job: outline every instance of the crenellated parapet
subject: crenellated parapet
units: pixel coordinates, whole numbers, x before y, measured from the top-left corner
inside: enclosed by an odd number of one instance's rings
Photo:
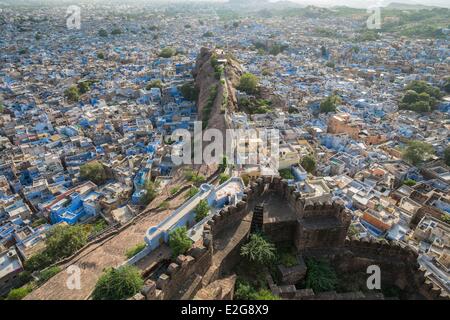
[[[431,282],[426,276],[426,271],[422,270],[418,262],[418,253],[408,247],[403,247],[395,243],[389,243],[385,241],[380,241],[372,239],[369,240],[365,239],[359,240],[351,239],[345,241],[345,247],[351,254],[343,258],[344,254],[336,260],[342,260],[335,265],[341,266],[345,265],[345,271],[351,272],[353,268],[362,267],[357,263],[362,261],[366,264],[379,265],[382,279],[387,278],[393,283],[407,292],[409,292],[412,298],[416,294],[420,294],[423,298],[432,300],[439,299],[449,299],[448,295],[437,285]]]
[[[235,205],[229,206],[223,209],[218,213],[213,216],[206,224],[204,227],[204,229],[209,231],[211,235],[215,236],[216,235],[231,225],[240,222],[248,214],[249,210],[247,201],[242,200]]]
[[[300,253],[306,257],[316,257],[329,260],[337,271],[345,273],[354,273],[364,271],[371,265],[378,265],[382,273],[382,282],[388,285],[394,285],[401,289],[409,298],[446,299],[442,290],[427,277],[417,262],[418,254],[412,249],[384,241],[347,238],[347,233],[351,220],[351,214],[341,202],[308,202],[301,198],[301,194],[280,178],[265,178],[253,179],[244,190],[244,195],[238,203],[228,206],[213,216],[203,227],[202,237],[191,250],[175,259],[152,280],[147,280],[139,297],[143,296],[149,299],[192,299],[196,292],[219,279],[225,269],[229,272],[239,259],[239,248],[247,240],[251,219],[246,217],[252,212],[254,205],[258,205],[266,198],[266,191],[273,193],[285,200],[294,213],[292,219],[267,219],[262,229],[272,241],[291,241]],[[273,285],[270,287],[283,297],[290,299],[355,299],[384,298],[380,292],[369,293],[354,292],[343,294],[332,293],[315,294],[309,290],[297,290],[292,286],[279,286]],[[234,228],[236,229],[231,238],[227,231]],[[225,250],[222,241],[230,237]],[[221,245],[216,248],[215,241]]]
[[[418,254],[413,250],[408,247],[403,247],[395,243],[391,244],[385,241],[380,241],[372,239],[368,240],[367,239],[357,240],[347,239],[345,242],[345,247],[355,253],[366,255],[372,255],[380,257],[384,257],[388,258],[395,257],[408,263],[412,265],[417,266],[417,262]]]
[[[147,280],[144,286],[142,294],[149,300],[173,299],[177,297],[181,288],[189,286],[189,279],[199,274],[204,274],[211,264],[212,256],[212,248],[209,246],[196,246],[192,248],[184,255],[180,255],[171,262],[162,272],[157,279]],[[205,233],[204,243],[208,244],[209,238]]]

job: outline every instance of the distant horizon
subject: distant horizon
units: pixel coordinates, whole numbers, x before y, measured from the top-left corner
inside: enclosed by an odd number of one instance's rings
[[[306,6],[309,5],[320,7],[326,7],[345,6],[353,8],[366,8],[376,6],[380,6],[382,7],[387,6],[391,3],[395,3],[409,5],[432,6],[450,8],[450,2],[447,0],[267,0],[272,3],[279,2],[290,2]],[[54,3],[61,4],[92,3],[103,3],[107,2],[114,3],[122,3],[120,4],[129,3],[129,4],[136,3],[145,3],[152,4],[160,3],[193,2],[198,2],[225,3],[229,0],[119,0],[42,0],[0,0],[0,5],[9,5],[20,4],[20,5],[36,3],[50,4]],[[243,2],[247,0],[242,0]]]
[[[365,8],[378,5],[385,6],[389,5],[391,3],[395,3],[411,5],[434,6],[446,7],[446,8],[450,7],[450,4],[448,0],[398,0],[379,0],[381,1],[373,0],[289,0],[296,3],[311,5],[331,7],[329,6],[346,6],[356,8]],[[270,2],[275,2],[274,0]],[[276,0],[281,1],[283,0]]]

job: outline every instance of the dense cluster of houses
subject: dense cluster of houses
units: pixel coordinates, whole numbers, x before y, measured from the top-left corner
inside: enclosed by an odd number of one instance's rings
[[[232,125],[236,128],[274,128],[280,130],[279,169],[290,168],[292,175],[291,182],[308,201],[325,202],[331,200],[340,201],[353,212],[352,235],[361,238],[367,237],[382,238],[411,247],[420,254],[420,264],[440,287],[450,291],[450,237],[449,231],[450,205],[450,168],[442,160],[450,138],[450,100],[446,91],[433,114],[422,114],[398,109],[398,102],[403,95],[405,86],[413,80],[422,80],[441,88],[449,73],[449,52],[447,39],[440,40],[395,38],[384,34],[380,40],[364,42],[313,36],[316,24],[332,29],[336,21],[309,19],[300,21],[291,19],[280,24],[277,17],[259,23],[248,23],[236,32],[251,33],[253,37],[243,36],[227,42],[228,46],[239,45],[250,46],[256,42],[265,43],[267,48],[276,43],[286,46],[285,52],[275,56],[261,53],[257,50],[234,50],[233,54],[243,63],[245,70],[258,76],[262,87],[271,93],[268,98],[277,101],[274,112],[250,115],[239,112],[230,115]],[[436,155],[425,165],[417,167],[404,161],[402,152],[411,140],[423,141],[433,146]],[[319,107],[322,100],[336,93],[342,100],[333,113],[320,113]],[[298,164],[305,155],[314,155],[318,163],[312,175]],[[249,166],[242,168],[241,173],[257,176],[264,175],[262,167]],[[354,29],[345,30],[350,24],[344,23],[337,28],[351,38]]]
[[[59,8],[44,12],[37,8],[29,12],[6,11],[5,35],[1,38],[0,89],[1,104],[0,123],[0,250],[2,254],[1,268],[12,272],[1,273],[2,282],[15,273],[9,269],[13,260],[22,271],[22,262],[45,247],[45,233],[59,222],[72,225],[103,220],[110,224],[125,222],[143,209],[141,203],[146,181],[161,176],[170,176],[172,165],[167,159],[168,146],[164,147],[164,138],[179,128],[190,128],[196,117],[196,103],[184,99],[180,91],[180,85],[193,80],[191,73],[197,53],[196,47],[188,54],[171,58],[159,58],[159,52],[170,39],[162,35],[161,46],[156,46],[149,34],[146,42],[129,41],[129,36],[117,36],[104,39],[97,33],[100,23],[91,26],[89,21],[96,13],[83,12],[86,23],[80,31],[62,29],[63,36],[56,31],[64,17],[64,12]],[[107,174],[107,179],[99,185],[80,176],[80,167],[94,161],[100,162]],[[82,83],[88,83],[88,90],[81,92],[75,101],[66,95],[66,90],[71,87],[80,88]],[[108,25],[123,24],[123,17],[115,17]],[[27,44],[31,37],[32,45]],[[37,16],[44,19],[33,19]]]

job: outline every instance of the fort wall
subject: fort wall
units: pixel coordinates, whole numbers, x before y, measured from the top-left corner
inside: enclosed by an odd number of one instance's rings
[[[379,265],[383,272],[384,281],[395,285],[409,294],[411,298],[442,299],[441,290],[426,280],[424,272],[419,270],[416,253],[410,249],[382,242],[346,240],[347,230],[351,220],[351,214],[340,203],[307,204],[293,188],[279,178],[260,178],[251,182],[246,189],[243,200],[234,206],[227,207],[211,219],[204,228],[202,246],[192,249],[185,255],[178,256],[163,272],[156,281],[148,280],[141,295],[148,299],[157,299],[192,298],[197,291],[220,279],[221,275],[231,270],[240,260],[240,248],[247,241],[250,225],[249,214],[265,190],[269,189],[286,199],[289,206],[295,210],[297,216],[295,220],[264,225],[264,233],[275,242],[293,241],[299,251],[306,257],[319,257],[330,261],[338,272],[358,272],[366,269],[370,265]],[[276,286],[272,281],[271,288],[273,292],[283,298],[296,299],[378,299],[385,298],[379,293],[364,293],[358,292],[343,294],[334,292],[316,294],[310,290],[298,290],[293,286]],[[228,233],[234,227],[227,249],[216,250],[218,238],[224,233]],[[318,223],[318,227],[314,225],[314,221]]]

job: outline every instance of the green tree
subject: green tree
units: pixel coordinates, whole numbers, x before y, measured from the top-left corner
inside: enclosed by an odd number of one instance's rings
[[[87,242],[89,233],[86,227],[82,225],[69,226],[63,225],[55,225],[49,232],[47,236],[45,253],[54,261],[65,258],[70,256],[83,247]]]
[[[376,31],[372,30],[365,30],[362,34],[358,35],[355,39],[355,43],[356,42],[375,41],[379,39],[380,37]]]
[[[176,257],[187,252],[191,247],[192,245],[192,241],[188,236],[186,227],[179,227],[172,231],[169,235],[169,246],[172,250],[174,258],[175,257]]]
[[[228,168],[228,160],[227,156],[223,156],[222,161],[220,165],[220,169],[222,173],[223,172]]]
[[[403,97],[402,102],[406,103],[407,104],[411,104],[416,102],[419,101],[419,95],[416,91],[412,90],[407,90]]]
[[[214,34],[210,31],[208,31],[204,33],[203,36],[204,37],[214,37]]]
[[[65,90],[64,92],[64,96],[71,102],[78,102],[80,97],[80,93],[77,87],[75,86],[71,86],[71,87]]]
[[[184,83],[180,88],[180,91],[184,98],[189,101],[195,101],[198,99],[199,91],[192,82],[186,82],[188,83]]]
[[[254,75],[250,73],[246,73],[241,76],[240,81],[238,87],[238,89],[245,92],[249,94],[253,94],[257,92],[257,88],[259,84],[259,79]]]
[[[193,171],[193,170],[190,169],[185,171],[185,176],[186,180],[191,181],[192,181],[195,174]]]
[[[162,49],[160,53],[159,52],[159,57],[165,58],[169,58],[176,55],[176,50],[172,48],[168,47],[167,47],[163,49]]]
[[[441,93],[439,88],[435,87],[424,81],[419,81],[415,80],[411,82],[406,86],[405,90],[412,90],[419,94],[423,93],[427,93],[430,96],[439,99],[442,97]]]
[[[142,205],[146,206],[150,204],[156,197],[158,193],[159,184],[151,181],[151,180],[146,181],[144,188],[145,192],[145,193],[141,198],[140,200]]]
[[[235,299],[238,300],[253,300],[254,294],[255,294],[255,290],[248,282],[244,281],[239,281],[238,279],[236,286],[235,295]]]
[[[146,90],[150,90],[152,88],[158,88],[162,90],[163,89],[163,85],[162,81],[158,79],[159,80],[154,80],[149,83],[146,87]]]
[[[161,202],[158,207],[158,209],[166,210],[169,209],[170,205],[169,201],[165,200],[166,201]]]
[[[123,300],[131,297],[140,291],[144,283],[139,270],[135,267],[126,265],[117,269],[112,268],[105,271],[103,275],[99,278],[92,295],[93,300]]]
[[[112,35],[118,35],[122,33],[122,30],[118,28],[114,28],[111,32]]]
[[[445,222],[446,223],[450,224],[450,214],[445,214],[441,216],[441,220]]]
[[[335,112],[336,110],[337,105],[341,104],[342,102],[341,98],[338,95],[334,94],[326,98],[321,102],[320,107],[320,112],[322,113],[326,113]]]
[[[442,95],[439,88],[434,87],[424,81],[412,81],[407,85],[405,89],[405,93],[399,105],[400,109],[410,110],[421,113],[433,111],[438,104],[438,100],[441,99]]]
[[[107,31],[104,29],[100,29],[98,33],[99,36],[102,37],[107,37],[108,35]]]
[[[193,179],[192,177],[192,182],[196,185],[198,186],[205,182],[206,180],[206,178],[202,175],[198,174],[194,174]]]
[[[102,52],[98,52],[97,54],[97,58],[103,60],[105,59],[105,54]]]
[[[204,219],[208,214],[211,208],[210,207],[208,204],[207,200],[204,199],[199,202],[199,203],[195,208],[194,210],[196,214],[195,219],[198,222]]]
[[[308,155],[304,157],[301,162],[301,166],[309,173],[313,173],[315,170],[316,166],[316,162],[313,156]]]
[[[146,248],[146,244],[144,242],[133,247],[126,252],[126,256],[129,260],[130,259],[140,252]]]
[[[108,223],[102,218],[100,218],[91,224],[87,225],[91,234],[97,234],[101,232],[107,228],[108,227]]]
[[[191,170],[187,170],[185,173],[185,177],[188,181],[192,182],[197,186],[206,181],[206,179],[203,175],[196,173]]]
[[[325,65],[330,68],[333,68],[334,69],[336,65],[335,66],[335,62],[331,61],[328,61]]]
[[[24,270],[18,275],[20,285],[24,285],[29,283],[33,281],[32,273],[30,271]]]
[[[450,166],[450,144],[444,151],[444,160],[447,166]]]
[[[170,195],[172,196],[178,193],[180,189],[180,187],[178,186],[176,186],[170,189]]]
[[[36,254],[30,257],[25,263],[25,269],[28,271],[32,271],[41,270],[45,268],[53,263],[53,258],[51,257],[44,251],[44,252]]]
[[[6,298],[6,300],[21,300],[30,293],[32,292],[33,288],[31,285],[26,285],[24,286],[16,289],[12,289],[8,294]]]
[[[90,89],[90,83],[88,81],[84,81],[80,83],[79,82],[78,87],[79,93],[82,94],[87,93]]]
[[[406,149],[403,154],[403,159],[409,162],[414,165],[418,165],[422,163],[428,159],[434,154],[434,150],[433,146],[427,143],[420,141],[411,141],[408,145]]]
[[[447,78],[444,84],[443,89],[444,89],[446,93],[450,93],[450,78]]]
[[[354,224],[351,224],[348,229],[347,233],[349,237],[355,237],[359,235],[359,231],[358,230]]]
[[[425,101],[419,101],[417,102],[416,102],[411,105],[410,105],[409,109],[420,113],[426,112],[430,112],[431,110],[430,103]]]
[[[335,272],[327,262],[321,261],[313,259],[308,259],[306,262],[307,267],[306,282],[306,287],[312,289],[316,293],[330,291],[335,290],[338,280]]]
[[[403,183],[403,184],[411,187],[417,184],[418,183],[414,180],[410,179],[406,179]]]
[[[269,49],[269,53],[274,56],[278,55],[279,54],[286,50],[288,47],[288,46],[277,44],[273,44]]]
[[[37,283],[39,285],[40,285],[46,282],[51,278],[57,274],[61,271],[61,268],[57,266],[53,266],[44,270],[39,273],[39,279]]]
[[[272,293],[270,290],[263,288],[259,290],[258,291],[247,282],[238,280],[236,287],[235,295],[235,299],[240,300],[279,300],[280,298]]]
[[[272,263],[276,258],[276,249],[274,245],[268,241],[258,234],[251,234],[249,242],[242,246],[240,254],[251,262],[253,262],[259,265],[268,265]]]
[[[46,247],[43,252],[34,255],[25,262],[25,269],[28,271],[35,271],[42,270],[54,263],[70,256],[83,247],[87,242],[89,234],[89,230],[85,226],[79,225],[72,226],[64,225],[56,225],[48,232],[46,240]],[[54,271],[56,269],[52,269],[46,273]]]
[[[89,180],[93,182],[98,185],[102,184],[108,180],[108,176],[106,171],[102,163],[98,161],[92,161],[81,166],[80,169],[80,176],[82,179]]]
[[[293,267],[299,264],[296,251],[290,248],[286,247],[287,248],[282,248],[278,249],[277,260],[277,264],[280,264],[288,268]]]
[[[229,175],[225,173],[221,173],[219,176],[219,183],[221,184],[229,180],[230,178],[230,176]]]
[[[292,173],[290,168],[285,168],[287,169],[283,169],[279,170],[279,173],[282,178],[288,180],[294,179],[294,175]]]
[[[194,186],[190,188],[186,196],[187,198],[191,198],[195,196],[199,191],[200,190],[196,187]]]
[[[244,174],[242,174],[241,177],[243,181],[245,186],[248,186],[250,182],[250,177],[248,175]]]
[[[280,300],[280,298],[272,293],[270,290],[266,289],[259,289],[261,290],[257,291],[252,300],[262,301],[265,300]]]

